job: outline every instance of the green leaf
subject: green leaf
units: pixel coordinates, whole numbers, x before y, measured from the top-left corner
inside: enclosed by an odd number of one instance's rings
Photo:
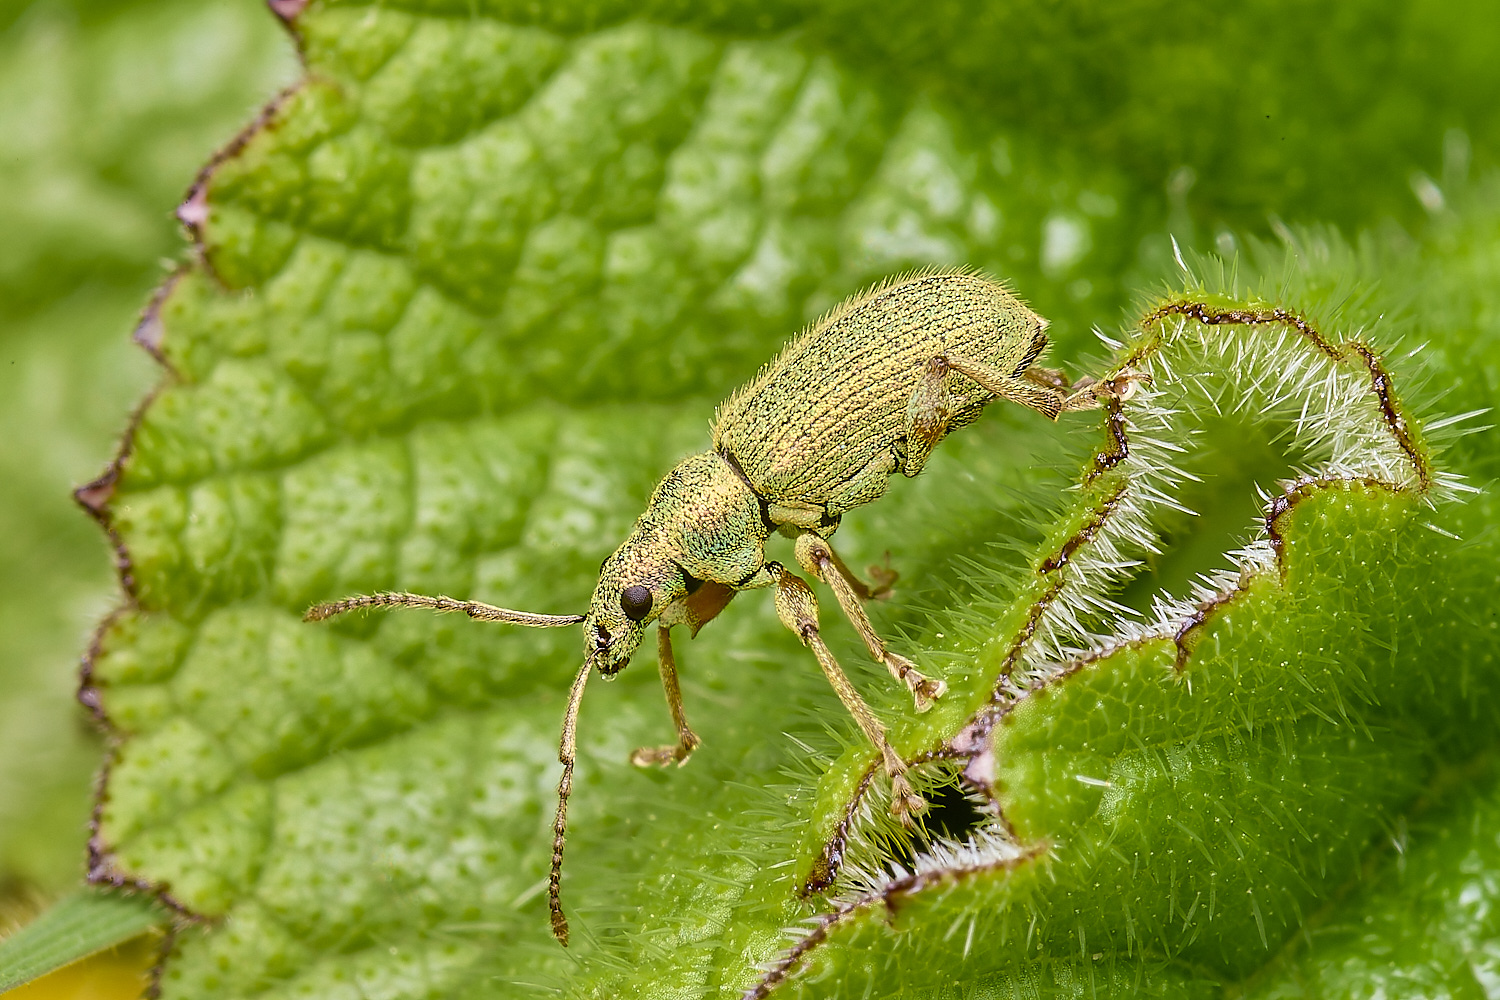
[[[941,96],[902,94],[815,31],[786,38],[787,10],[752,25],[741,8],[621,24],[624,7],[530,16],[503,4],[308,4],[293,19],[310,71],[206,171],[179,211],[199,248],[147,311],[138,335],[170,368],[107,475],[79,493],[117,543],[129,602],[98,631],[83,691],[116,736],[92,847],[96,880],[140,880],[208,922],[182,932],[162,982],[165,996],[477,995],[544,987],[584,995],[767,991],[882,996],[1108,989],[1195,996],[1300,975],[1299,934],[1324,924],[1366,871],[1385,871],[1387,831],[1460,807],[1493,744],[1497,642],[1494,493],[1463,500],[1495,470],[1494,441],[1434,416],[1494,405],[1496,193],[1478,190],[1418,248],[1369,238],[1359,251],[1316,231],[1249,251],[1253,281],[1206,258],[1117,349],[1114,364],[1150,378],[1118,412],[1051,425],[1000,406],[838,532],[839,550],[856,566],[890,555],[904,577],[898,600],[873,608],[878,628],[951,686],[939,708],[919,718],[830,612],[824,625],[937,808],[916,833],[887,819],[873,756],[763,594],[747,594],[682,654],[688,712],[706,740],[688,768],[668,774],[631,769],[628,752],[667,733],[653,674],[641,664],[585,703],[565,888],[576,940],[565,954],[546,935],[545,902],[556,728],[579,639],[405,613],[303,625],[308,603],[397,586],[559,614],[582,609],[596,571],[674,460],[703,447],[711,409],[794,329],[865,282],[914,265],[969,262],[1010,278],[1053,319],[1060,355],[1076,359],[1088,324],[1108,320],[1166,240],[1136,175]],[[1308,970],[1338,959],[1332,934],[1306,947]],[[1415,362],[1392,347],[1431,340]]]
[[[105,894],[93,891],[83,891],[67,897],[50,908],[35,920],[0,943],[0,992],[12,989],[62,967],[135,938],[166,923],[166,913],[145,898]]]

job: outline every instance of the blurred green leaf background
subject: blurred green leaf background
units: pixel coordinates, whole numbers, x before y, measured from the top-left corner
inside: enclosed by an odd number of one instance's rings
[[[119,601],[109,553],[99,530],[68,500],[71,488],[97,475],[133,408],[156,378],[153,362],[128,339],[136,315],[183,245],[171,211],[209,154],[235,132],[275,90],[296,78],[296,61],[284,33],[262,5],[248,0],[188,0],[184,2],[11,2],[0,5],[0,911],[65,890],[81,876],[89,788],[103,745],[73,701],[77,658],[98,618]]]

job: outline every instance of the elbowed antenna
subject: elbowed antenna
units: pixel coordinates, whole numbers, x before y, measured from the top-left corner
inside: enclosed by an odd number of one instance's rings
[[[563,769],[558,788],[558,803],[553,826],[554,834],[553,852],[548,880],[548,896],[552,932],[561,945],[567,947],[569,943],[569,926],[560,903],[560,882],[565,840],[567,807],[570,794],[577,746],[576,735],[578,715],[585,686],[594,664],[594,657],[589,655],[572,683],[560,741],[558,757]]]
[[[401,592],[380,592],[313,605],[304,615],[304,621],[311,622],[321,621],[346,612],[366,608],[393,607],[416,607],[442,612],[460,611],[476,620],[500,622],[539,628],[561,627],[581,623],[585,618],[581,615],[549,615],[506,609],[474,601],[463,601],[444,596],[432,596]]]
[[[581,623],[586,617],[581,615],[549,615],[506,609],[479,602],[401,592],[381,592],[313,605],[304,615],[304,621],[317,622],[351,611],[368,608],[399,607],[423,608],[440,612],[462,612],[475,620],[500,622],[540,628],[560,627]],[[560,902],[561,869],[565,842],[566,816],[575,762],[577,720],[584,688],[595,659],[591,654],[586,658],[571,687],[559,748],[559,760],[564,769],[558,785],[558,804],[553,826],[554,834],[553,852],[548,881],[548,892],[552,931],[564,948],[569,944],[569,927]]]

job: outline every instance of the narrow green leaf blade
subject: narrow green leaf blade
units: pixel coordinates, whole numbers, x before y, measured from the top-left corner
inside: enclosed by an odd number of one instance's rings
[[[130,940],[166,922],[166,915],[161,908],[145,898],[105,894],[86,890],[65,898],[28,925],[0,943],[0,993],[9,990],[63,967]]]

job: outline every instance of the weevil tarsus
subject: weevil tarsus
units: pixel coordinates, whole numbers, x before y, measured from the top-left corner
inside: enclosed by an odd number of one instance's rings
[[[1103,407],[1107,398],[1115,397],[1124,402],[1133,398],[1139,385],[1151,382],[1150,375],[1132,370],[1126,370],[1109,379],[1101,380],[1087,375],[1073,382],[1063,371],[1032,366],[1023,373],[1023,378],[1059,395],[1059,414]]]
[[[835,552],[832,553],[835,563],[840,569],[861,600],[886,600],[893,594],[895,584],[899,579],[901,574],[890,566],[890,551],[885,551],[881,562],[867,565],[866,572],[870,579],[868,584],[845,565]]]
[[[1140,385],[1151,383],[1151,378],[1149,374],[1127,369],[1108,379],[1102,380],[1086,376],[1079,379],[1077,383],[1062,386],[1063,393],[1060,412],[1073,412],[1102,407],[1107,399],[1116,399],[1121,402],[1127,402],[1134,398]]]

